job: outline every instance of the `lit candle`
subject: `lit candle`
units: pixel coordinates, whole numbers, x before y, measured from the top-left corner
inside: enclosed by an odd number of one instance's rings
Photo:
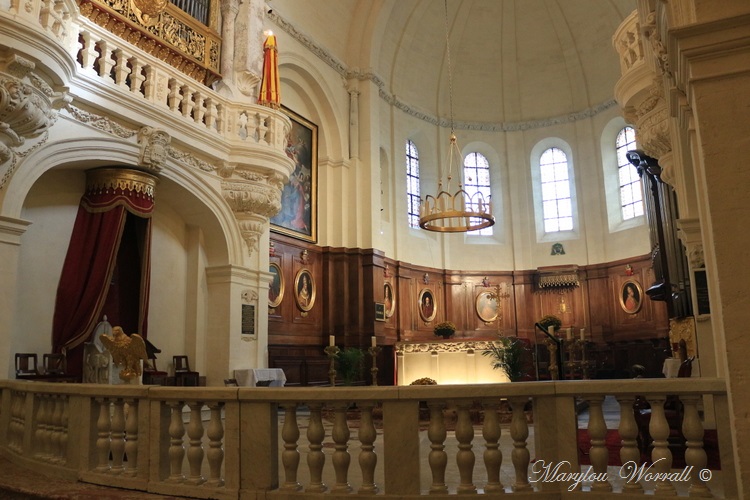
[[[583,341],[585,340],[585,328],[581,328],[580,333],[580,340]]]
[[[371,339],[371,346],[376,348],[377,342],[376,336],[372,336]]]
[[[569,326],[566,330],[566,338],[569,340],[573,339],[572,338],[572,328],[570,327]]]
[[[334,335],[330,335],[329,338],[329,344],[330,346],[334,346],[335,344],[335,337]]]

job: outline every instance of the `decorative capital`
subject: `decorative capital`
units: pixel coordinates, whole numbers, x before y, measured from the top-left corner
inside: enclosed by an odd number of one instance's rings
[[[237,219],[241,234],[248,247],[250,255],[258,249],[260,239],[267,225],[261,221],[252,218],[250,219]]]

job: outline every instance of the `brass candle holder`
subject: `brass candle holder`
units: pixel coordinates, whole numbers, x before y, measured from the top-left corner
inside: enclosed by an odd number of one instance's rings
[[[370,370],[371,374],[372,383],[373,387],[378,385],[377,378],[378,369],[377,364],[377,357],[379,353],[382,349],[380,346],[371,346],[368,350],[372,358],[372,366]]]
[[[330,384],[333,388],[335,385],[335,383],[337,372],[335,368],[335,361],[337,357],[341,350],[335,345],[330,345],[325,347],[324,351],[328,357],[330,363],[328,372]]]

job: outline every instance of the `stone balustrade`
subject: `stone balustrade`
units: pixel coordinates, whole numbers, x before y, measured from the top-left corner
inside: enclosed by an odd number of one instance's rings
[[[392,498],[425,495],[441,498],[450,494],[510,494],[517,496],[541,494],[546,498],[560,498],[572,493],[596,494],[598,498],[628,498],[632,495],[676,493],[669,476],[653,483],[616,481],[608,472],[607,426],[602,408],[605,395],[613,395],[620,404],[621,463],[641,463],[633,407],[636,397],[650,402],[651,472],[674,472],[668,438],[671,431],[664,412],[664,401],[678,395],[683,406],[682,432],[686,440],[685,464],[693,471],[681,488],[692,496],[713,496],[716,488],[724,498],[737,498],[724,381],[717,379],[642,379],[610,381],[555,381],[473,385],[343,388],[185,388],[0,381],[0,453],[14,462],[45,472],[97,484],[195,498],[309,498],[315,496],[379,495]],[[715,416],[722,468],[711,481],[696,473],[707,464],[702,413],[710,400]],[[588,402],[589,465],[579,465],[576,402]],[[570,463],[566,472],[587,472],[588,478],[581,486],[574,479],[539,481],[539,464]],[[513,444],[510,456],[504,456],[499,443],[502,438]],[[511,464],[513,480],[503,483],[500,471]],[[421,462],[429,468],[429,482],[420,478]],[[457,474],[445,474],[454,463]]]

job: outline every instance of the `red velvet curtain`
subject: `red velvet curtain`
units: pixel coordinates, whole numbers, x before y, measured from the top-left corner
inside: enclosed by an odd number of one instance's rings
[[[101,320],[102,308],[108,292],[128,212],[135,216],[146,218],[142,264],[139,319],[140,335],[146,336],[149,285],[150,281],[150,218],[154,207],[152,195],[124,184],[114,188],[99,185],[88,189],[82,197],[57,291],[52,333],[53,351],[67,353],[68,372],[72,375],[80,375],[82,371],[83,343],[89,340],[97,323]]]

